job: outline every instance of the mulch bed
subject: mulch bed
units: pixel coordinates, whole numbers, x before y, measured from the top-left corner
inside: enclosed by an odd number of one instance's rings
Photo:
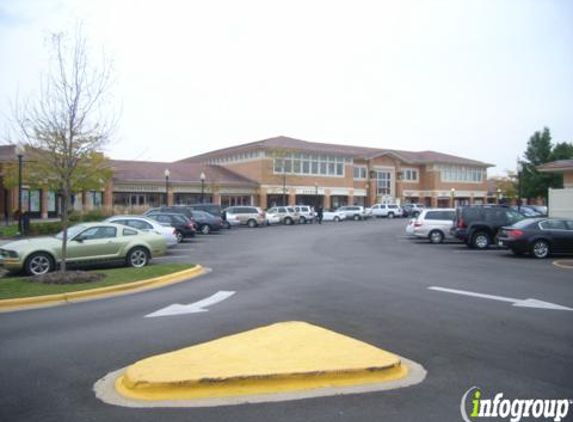
[[[49,284],[71,284],[90,283],[100,281],[104,279],[106,275],[101,273],[80,271],[64,271],[66,272],[58,271],[39,276],[29,278],[30,282]]]

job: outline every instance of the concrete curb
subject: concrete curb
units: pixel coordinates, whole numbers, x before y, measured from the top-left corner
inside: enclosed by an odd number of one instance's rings
[[[207,269],[199,265],[190,269],[150,279],[113,286],[59,294],[2,300],[0,300],[0,313],[44,307],[61,305],[68,303],[78,302],[127,294],[153,289],[173,284],[197,277],[207,272]]]
[[[118,393],[115,386],[118,379],[124,374],[128,367],[121,368],[106,375],[95,383],[93,389],[97,398],[107,404],[130,408],[200,408],[262,403],[268,403],[299,400],[333,396],[381,392],[409,387],[423,382],[427,376],[427,372],[423,366],[406,358],[400,357],[402,364],[407,368],[408,374],[403,378],[391,381],[353,386],[329,387],[303,391],[249,395],[243,395],[224,397],[184,400],[159,400],[155,401],[141,400],[126,397]]]
[[[139,361],[120,371],[116,371],[100,380],[94,387],[99,398],[108,403],[138,407],[203,406],[284,400],[373,391],[404,387],[420,382],[425,378],[426,372],[420,365],[382,349],[330,330],[300,321],[287,321],[253,329],[174,351],[153,356]]]

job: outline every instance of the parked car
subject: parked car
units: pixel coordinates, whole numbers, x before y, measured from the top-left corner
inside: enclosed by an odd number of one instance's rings
[[[409,219],[408,223],[405,229],[406,234],[413,237],[415,236],[414,231],[414,226],[416,219],[414,218],[410,218],[412,219]]]
[[[502,227],[514,224],[519,221],[526,218],[506,205],[471,205],[457,208],[453,227],[452,231],[455,237],[461,240],[470,248],[485,249],[489,247],[496,239],[499,229]]]
[[[402,217],[402,208],[395,204],[376,204],[371,207],[371,212],[372,216],[380,218],[381,217],[389,217],[387,218]]]
[[[275,206],[267,210],[267,213],[272,215],[278,217],[281,223],[287,225],[291,225],[300,222],[300,215],[296,212],[294,207],[284,206]]]
[[[193,211],[195,221],[199,232],[205,235],[209,234],[214,231],[218,231],[223,228],[223,221],[222,217],[217,217],[207,212],[198,210]]]
[[[150,212],[147,216],[161,223],[169,224],[175,228],[176,232],[176,236],[179,243],[180,243],[185,239],[194,237],[196,233],[197,229],[195,221],[188,218],[183,214],[175,213],[154,212]]]
[[[427,238],[432,243],[442,243],[445,238],[451,236],[451,231],[456,213],[455,209],[451,208],[445,208],[441,209],[424,209],[421,213],[415,220],[413,230],[414,236],[421,238]]]
[[[184,214],[187,218],[192,219],[194,218],[193,210],[190,206],[182,205],[173,205],[171,206],[164,206],[148,209],[143,215],[145,216],[151,213],[161,212],[176,213]]]
[[[231,228],[231,225],[227,222],[221,205],[212,203],[203,203],[199,204],[193,204],[188,206],[193,210],[197,210],[207,212],[217,217],[221,217],[223,221],[223,227],[229,229]]]
[[[530,218],[543,216],[540,213],[533,209],[528,207],[523,206],[517,207],[519,206],[512,206],[511,208],[524,216]]]
[[[128,226],[144,232],[155,232],[161,234],[165,239],[168,248],[176,246],[179,242],[178,241],[176,229],[169,224],[161,223],[151,218],[143,216],[120,215],[111,217],[104,220],[106,222]]]
[[[516,255],[520,255],[529,254],[534,257],[542,259],[556,253],[573,253],[573,220],[558,219],[550,218],[536,218],[523,220],[516,223],[511,226],[501,228],[498,238],[500,246],[508,248]]]
[[[342,213],[345,215],[346,219],[352,219],[356,221],[365,219],[366,217],[365,210],[364,212],[364,207],[360,206],[342,206],[337,209],[337,211]]]
[[[316,214],[313,207],[306,205],[298,205],[293,207],[296,212],[300,216],[299,221],[300,224],[304,224],[308,222],[312,223],[314,222],[316,218]]]
[[[67,228],[67,253],[66,264],[71,267],[82,265],[93,265],[98,263],[121,262],[133,267],[142,267],[148,264],[152,258],[166,253],[166,243],[164,237],[152,231],[144,232],[123,225],[101,222],[96,223],[84,223]],[[60,264],[62,257],[63,231],[55,236],[20,240],[3,245],[0,251],[0,262],[7,270],[15,272],[22,270],[29,275],[33,276],[45,274],[56,269]]]
[[[412,217],[416,218],[421,212],[426,207],[422,204],[418,204],[414,203],[412,204],[405,204],[401,206],[403,214],[402,213],[403,217]]]
[[[266,222],[265,213],[261,208],[253,206],[233,206],[225,209],[226,218],[230,225],[246,225],[249,227],[253,228],[261,225],[265,225]]]
[[[276,224],[280,224],[281,220],[279,215],[275,214],[271,214],[267,211],[265,214],[265,222],[267,226],[273,225]]]
[[[327,221],[340,222],[346,219],[346,214],[337,210],[333,211],[323,211],[323,217],[322,222]]]

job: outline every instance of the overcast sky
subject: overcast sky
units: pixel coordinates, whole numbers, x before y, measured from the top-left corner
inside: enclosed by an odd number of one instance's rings
[[[573,141],[573,0],[526,0],[314,1],[232,0],[228,1],[42,0],[0,0],[0,118],[10,114],[9,100],[34,92],[47,62],[47,33],[71,30],[80,19],[96,54],[102,46],[114,62],[116,79],[112,92],[121,114],[119,129],[107,152],[114,159],[170,161],[237,144],[283,135],[305,140],[417,151],[434,150],[493,163],[492,175],[515,168],[516,156],[523,154],[530,135],[548,125],[555,141]]]

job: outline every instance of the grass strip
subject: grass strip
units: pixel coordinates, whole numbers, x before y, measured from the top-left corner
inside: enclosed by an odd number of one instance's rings
[[[195,264],[182,264],[154,264],[141,268],[113,268],[101,270],[93,270],[107,275],[105,279],[99,282],[61,285],[36,283],[28,281],[29,277],[19,277],[17,278],[7,277],[0,279],[0,300],[47,295],[72,292],[92,289],[130,283],[162,276],[189,269],[195,267]]]

